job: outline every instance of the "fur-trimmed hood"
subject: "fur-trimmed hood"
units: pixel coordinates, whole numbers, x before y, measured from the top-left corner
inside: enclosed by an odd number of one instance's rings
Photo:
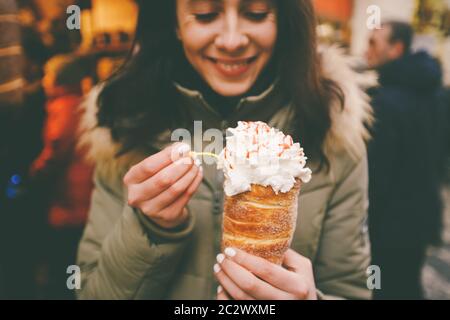
[[[342,49],[335,47],[326,47],[319,50],[321,55],[323,76],[337,82],[345,96],[345,103],[343,111],[336,100],[332,108],[332,126],[325,141],[325,153],[339,152],[345,150],[355,159],[359,158],[365,151],[367,141],[370,137],[366,125],[372,123],[372,112],[368,96],[364,90],[377,84],[376,74],[369,72],[359,73],[353,70],[357,63],[356,59],[345,55]],[[83,115],[80,127],[80,133],[79,146],[87,149],[87,158],[92,161],[113,172],[124,169],[130,165],[143,159],[144,155],[131,152],[119,157],[115,157],[121,146],[113,140],[109,128],[99,127],[97,117],[98,109],[97,100],[103,86],[99,85],[94,88],[81,105]]]

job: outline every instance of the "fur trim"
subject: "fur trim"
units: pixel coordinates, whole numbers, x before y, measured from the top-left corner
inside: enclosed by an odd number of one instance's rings
[[[116,176],[118,172],[126,170],[132,165],[143,159],[144,155],[134,152],[118,157],[117,156],[120,149],[120,144],[115,142],[112,138],[110,129],[98,126],[98,106],[97,102],[99,95],[103,88],[103,85],[98,85],[87,95],[80,107],[83,113],[82,119],[80,123],[79,131],[78,148],[86,150],[86,157],[87,161],[97,165],[97,169],[101,169],[102,173],[107,177],[112,177]]]
[[[344,54],[342,49],[333,46],[320,49],[322,61],[322,72],[325,77],[336,82],[343,92],[345,97],[344,109],[342,110],[338,102],[333,103],[331,116],[332,120],[332,126],[325,142],[325,152],[329,154],[330,152],[347,151],[355,160],[360,158],[365,153],[366,147],[366,142],[371,138],[367,126],[371,125],[373,121],[372,109],[370,103],[370,99],[364,90],[377,85],[377,75],[373,72],[369,72],[359,73],[354,70],[358,63],[357,59]]]
[[[328,155],[334,152],[346,151],[356,160],[365,153],[366,143],[370,136],[366,126],[372,122],[372,110],[369,103],[369,97],[363,90],[377,84],[375,73],[358,73],[351,68],[356,66],[357,60],[345,55],[342,49],[335,47],[327,47],[320,50],[322,62],[322,71],[324,76],[336,82],[344,92],[345,98],[344,110],[336,101],[332,107],[332,126],[325,142],[325,151]],[[112,140],[110,129],[98,127],[97,115],[98,111],[97,100],[103,86],[99,85],[87,96],[81,107],[84,113],[81,123],[80,132],[79,146],[88,149],[87,158],[109,173],[113,173],[119,170],[123,170],[143,159],[144,155],[134,152],[117,158],[116,155],[119,151],[120,145]]]

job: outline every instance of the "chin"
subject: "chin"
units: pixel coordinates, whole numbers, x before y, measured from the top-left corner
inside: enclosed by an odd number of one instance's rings
[[[246,82],[234,83],[230,83],[222,82],[223,81],[219,82],[210,83],[211,88],[218,94],[225,97],[232,97],[241,96],[245,94],[245,93],[249,91],[253,84],[253,83],[245,81]]]

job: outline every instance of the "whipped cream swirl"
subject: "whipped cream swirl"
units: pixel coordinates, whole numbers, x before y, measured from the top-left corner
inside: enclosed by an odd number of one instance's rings
[[[266,123],[260,122],[239,122],[238,127],[228,129],[228,134],[226,140],[226,146],[219,156],[218,168],[224,171],[225,179],[224,188],[227,196],[233,196],[251,190],[251,185],[256,184],[264,186],[271,186],[276,193],[282,192],[283,193],[289,192],[293,187],[298,177],[304,183],[308,183],[311,179],[311,170],[305,166],[307,158],[299,143],[293,143],[292,137],[284,134],[277,129],[269,127]]]

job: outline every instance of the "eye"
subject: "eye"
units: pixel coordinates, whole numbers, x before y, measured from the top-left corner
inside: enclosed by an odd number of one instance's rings
[[[195,16],[196,20],[200,22],[205,23],[211,22],[217,18],[219,14],[217,13],[219,12],[211,12],[209,13],[195,14]]]
[[[266,19],[269,14],[269,12],[255,12],[249,11],[245,13],[245,16],[249,19],[255,21],[262,21]]]

